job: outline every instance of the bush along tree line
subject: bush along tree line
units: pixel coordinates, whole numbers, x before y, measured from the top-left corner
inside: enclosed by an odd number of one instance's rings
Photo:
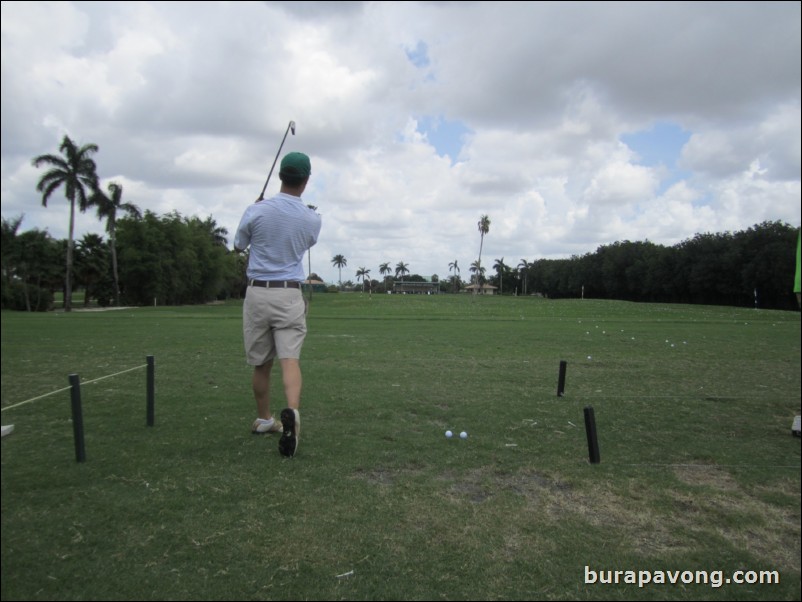
[[[102,307],[113,306],[118,302],[123,305],[168,305],[197,304],[229,298],[241,298],[244,289],[246,257],[228,250],[226,240],[212,218],[183,217],[175,212],[160,217],[147,210],[141,218],[125,218],[118,220],[116,234],[119,292],[115,284],[111,243],[96,234],[87,234],[77,241],[74,251],[73,284],[84,292],[83,305],[93,302]],[[21,218],[10,221],[2,219],[2,309],[45,311],[53,308],[55,292],[65,290],[64,263],[68,242],[54,239],[47,232],[36,229],[21,233],[17,232]]]
[[[575,298],[579,297],[647,302],[681,303],[757,307],[767,309],[798,309],[793,287],[798,229],[782,222],[764,222],[746,230],[733,233],[700,234],[671,247],[645,242],[625,241],[599,247],[595,252],[566,259],[523,261],[515,268],[504,266],[489,282],[496,286],[502,285],[505,293],[537,294],[553,298]]]

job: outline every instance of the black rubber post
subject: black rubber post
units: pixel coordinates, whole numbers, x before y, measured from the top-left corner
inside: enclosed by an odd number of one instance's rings
[[[589,454],[589,460],[591,464],[596,464],[600,463],[600,454],[593,407],[588,406],[584,408],[584,414]]]
[[[560,397],[564,396],[565,382],[566,375],[567,361],[562,360],[564,361],[560,361],[559,373],[557,395]]]

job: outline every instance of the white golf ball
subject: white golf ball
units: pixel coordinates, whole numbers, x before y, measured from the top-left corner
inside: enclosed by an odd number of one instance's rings
[[[452,431],[448,430],[445,432],[445,436],[448,438],[451,438],[453,435]]]
[[[463,439],[467,439],[468,435],[467,432],[463,431],[460,434],[460,438]]]

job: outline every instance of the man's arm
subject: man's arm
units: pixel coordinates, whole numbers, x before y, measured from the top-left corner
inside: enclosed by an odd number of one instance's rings
[[[235,233],[233,244],[234,250],[237,253],[242,253],[246,250],[250,243],[250,233],[247,218],[248,214],[248,210],[246,210]]]

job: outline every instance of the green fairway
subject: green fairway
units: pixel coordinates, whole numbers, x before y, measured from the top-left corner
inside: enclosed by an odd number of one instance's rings
[[[86,382],[141,366],[151,354],[156,362],[156,426],[146,427],[144,367],[82,386],[87,461],[75,463],[69,390],[3,411],[2,424],[15,424],[15,432],[2,440],[2,599],[295,600],[667,599],[800,600],[800,440],[790,435],[794,415],[800,414],[800,313],[732,308],[507,297],[365,295],[314,294],[302,362],[304,378],[301,442],[295,459],[280,457],[275,436],[253,437],[249,429],[256,412],[242,346],[241,304],[45,314],[2,313],[2,408],[66,388],[71,372]],[[722,582],[661,584],[601,583],[585,577],[616,571],[703,573]],[[594,407],[602,463],[590,465],[582,412]],[[568,362],[565,395],[556,396],[560,360]],[[779,584],[735,583],[759,577],[761,571],[776,574]],[[273,387],[275,413],[285,406],[279,377]],[[445,438],[445,430],[468,432],[467,440]]]

